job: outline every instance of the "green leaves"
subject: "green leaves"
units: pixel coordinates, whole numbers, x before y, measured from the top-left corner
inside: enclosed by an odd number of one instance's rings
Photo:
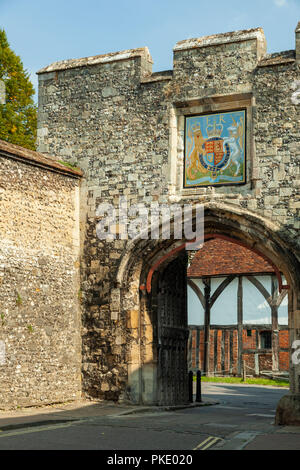
[[[0,30],[0,79],[5,83],[6,93],[6,103],[0,106],[0,139],[4,140],[11,143],[35,150],[36,146],[37,110],[33,100],[34,90],[33,86],[30,81],[28,73],[24,69],[21,59],[11,50],[4,30]]]
[[[16,304],[16,305],[21,306],[23,302],[23,301],[19,293],[17,291]]]

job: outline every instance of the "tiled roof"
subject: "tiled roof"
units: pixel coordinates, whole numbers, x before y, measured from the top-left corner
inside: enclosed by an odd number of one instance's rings
[[[208,277],[212,276],[236,274],[270,273],[274,273],[274,268],[266,261],[255,253],[239,245],[220,239],[216,239],[206,242],[203,248],[197,252],[188,270],[188,277],[193,278]]]
[[[0,156],[3,156],[20,160],[38,166],[74,177],[80,178],[83,174],[80,169],[74,169],[67,166],[59,162],[53,157],[47,156],[38,152],[31,150],[0,140]]]

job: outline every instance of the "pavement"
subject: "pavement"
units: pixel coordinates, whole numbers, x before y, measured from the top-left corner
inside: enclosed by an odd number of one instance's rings
[[[37,408],[20,409],[6,412],[0,410],[0,450],[33,449],[49,449],[146,450],[192,450],[196,451],[211,450],[300,450],[300,427],[274,426],[276,406],[279,400],[288,390],[272,387],[261,387],[245,385],[213,384],[205,383],[203,387],[203,403],[185,407],[148,407],[102,402],[80,401]]]
[[[112,417],[123,416],[134,414],[156,413],[186,409],[192,409],[197,407],[212,406],[217,404],[217,401],[212,401],[206,400],[201,403],[194,403],[189,405],[171,406],[154,406],[122,405],[112,402],[104,401],[78,400],[70,403],[64,403],[49,405],[38,407],[26,408],[8,411],[0,411],[0,432],[28,427],[41,426],[47,424],[55,424],[59,423],[86,420],[108,416]]]

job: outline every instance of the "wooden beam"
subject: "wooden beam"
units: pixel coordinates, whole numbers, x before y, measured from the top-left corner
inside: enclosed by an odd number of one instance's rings
[[[199,355],[200,357],[200,331],[201,330],[197,329],[196,334],[196,368],[197,372],[201,367],[200,366]]]
[[[265,299],[268,303],[271,308],[273,299],[271,294],[267,291],[263,285],[256,277],[252,276],[246,276],[246,277],[261,293]]]
[[[225,357],[226,339],[226,333],[223,329],[222,334],[221,351],[221,370],[224,371],[225,371]]]
[[[202,306],[204,310],[205,308],[205,298],[201,290],[200,289],[192,279],[188,279],[188,281],[187,282],[189,287],[191,287],[191,288],[197,296]]]
[[[218,330],[215,330],[214,333],[214,373],[215,375],[218,371]]]
[[[192,352],[192,342],[193,330],[191,329],[189,329],[188,347],[188,351],[187,358],[189,370],[191,370],[193,369]]]
[[[237,306],[238,328],[238,375],[242,375],[242,371],[243,349],[243,279],[241,275],[239,278],[238,287]]]
[[[209,363],[210,341],[210,307],[211,283],[211,279],[206,277],[203,281],[205,287],[204,292],[205,290],[205,318],[204,341],[204,368],[206,375],[209,373]]]
[[[272,300],[273,300],[271,309],[272,317],[272,370],[276,373],[279,369],[279,342],[278,319],[278,309],[277,304],[278,290],[278,286],[277,281],[275,276],[272,276],[271,280],[272,284]]]
[[[276,306],[279,307],[282,303],[284,299],[288,294],[288,292],[289,291],[285,290],[280,293],[277,290],[277,295],[275,301]]]
[[[236,275],[232,275],[228,277],[227,277],[216,290],[212,296],[210,302],[210,308],[211,308],[219,297],[227,287],[236,277]]]
[[[233,371],[234,358],[233,347],[233,330],[230,330],[229,343],[229,363],[230,375]]]

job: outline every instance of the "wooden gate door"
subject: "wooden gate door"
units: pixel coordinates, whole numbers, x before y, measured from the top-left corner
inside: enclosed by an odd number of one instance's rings
[[[157,303],[158,308],[157,317],[158,363],[158,401],[160,405],[174,405],[188,403],[188,381],[187,358],[188,327],[187,312],[187,256],[186,252],[169,264],[159,276],[158,282]]]

